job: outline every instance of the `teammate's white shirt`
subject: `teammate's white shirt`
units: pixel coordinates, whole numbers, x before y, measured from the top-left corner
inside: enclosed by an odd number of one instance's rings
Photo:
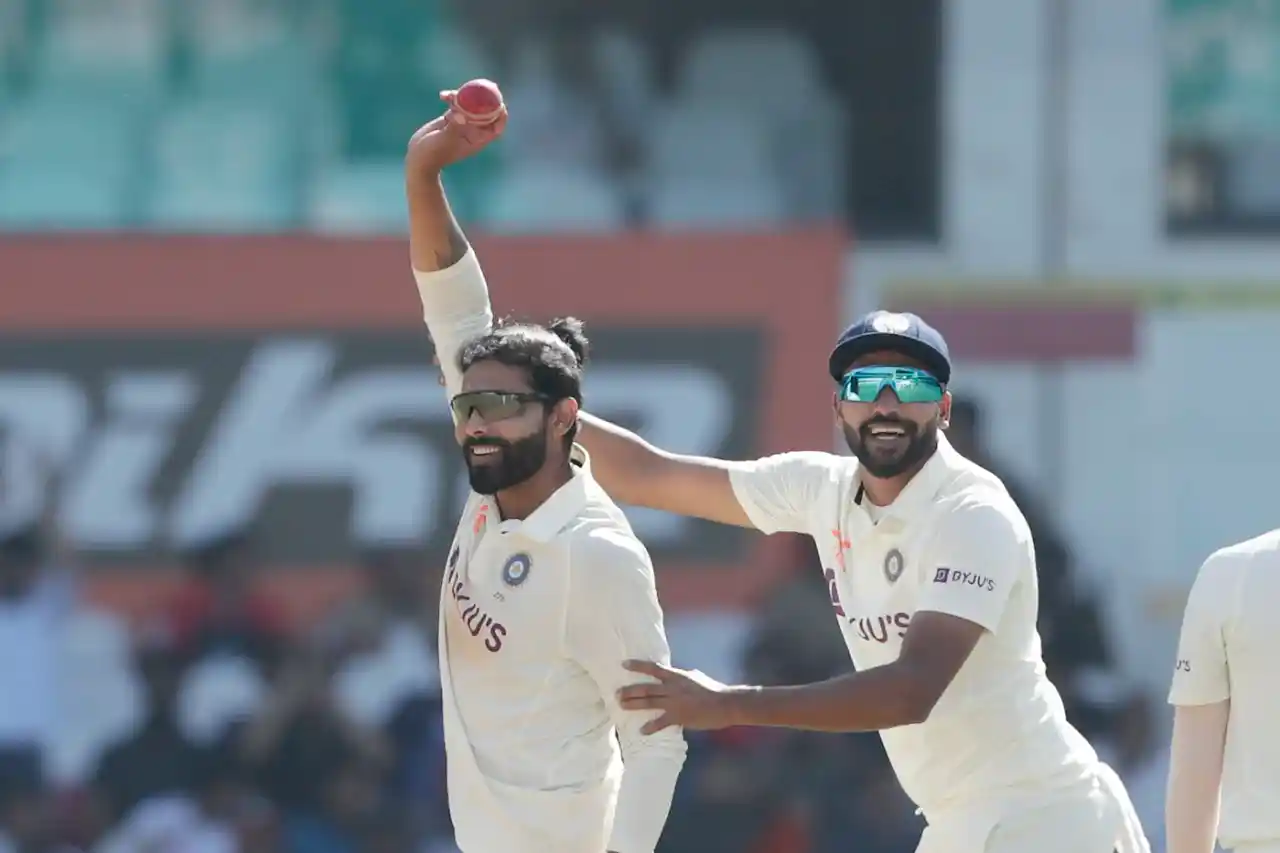
[[[615,691],[636,678],[620,666],[628,658],[670,662],[650,557],[619,509],[592,479],[585,451],[573,448],[574,478],[523,521],[503,521],[492,498],[471,494],[450,551],[442,600],[440,648],[450,807],[459,846],[466,853],[652,853],[666,819],[686,750],[678,728],[645,737],[639,730],[653,716],[621,710]],[[491,318],[485,282],[473,253],[443,272],[416,274],[425,317],[437,349],[450,396],[459,392],[461,379],[454,357],[464,342],[489,330]]]
[[[821,555],[834,608],[853,662],[861,670],[894,662],[914,613],[924,610],[956,615],[988,629],[925,723],[881,731],[888,756],[907,794],[929,819],[1010,796],[1028,799],[1075,784],[1093,774],[1099,760],[1091,746],[1066,720],[1061,697],[1046,677],[1037,630],[1038,586],[1031,534],[1023,516],[998,478],[961,456],[942,437],[937,451],[891,506],[871,509],[861,491],[858,460],[819,452],[788,453],[736,465],[730,476],[736,495],[753,524],[766,533],[786,531],[811,535]]]
[[[1280,841],[1280,683],[1276,663],[1280,637],[1280,529],[1223,549],[1210,556],[1200,569],[1187,602],[1169,701],[1178,706],[1206,705],[1231,700],[1224,756],[1219,840],[1228,849],[1252,843]]]

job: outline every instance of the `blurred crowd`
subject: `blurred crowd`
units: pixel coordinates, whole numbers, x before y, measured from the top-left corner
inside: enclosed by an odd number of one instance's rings
[[[444,762],[435,645],[440,574],[411,549],[378,548],[363,555],[363,588],[312,625],[290,624],[283,607],[254,582],[261,570],[251,530],[237,530],[193,545],[183,553],[183,581],[142,618],[128,622],[84,598],[74,556],[46,520],[22,514],[5,517],[0,542],[0,853],[396,853],[453,851],[444,790]],[[863,853],[907,853],[921,826],[892,775],[876,736],[730,730],[689,734],[690,751],[661,849],[665,853],[837,853],[854,839]],[[1164,772],[1150,706],[1113,675],[1112,651],[1096,597],[1081,585],[1068,548],[1035,500],[984,451],[977,408],[960,403],[949,434],[961,450],[1004,477],[1031,520],[1039,555],[1042,605],[1040,623],[1050,675],[1064,694],[1070,716],[1126,778],[1154,839],[1158,840]],[[745,679],[766,685],[812,681],[842,673],[850,666],[811,542],[796,538],[793,572],[755,614],[741,662]]]
[[[290,630],[279,607],[255,588],[252,536],[240,531],[197,545],[185,557],[187,575],[173,598],[157,603],[153,617],[131,626],[78,596],[74,569],[38,524],[8,530],[0,544],[0,696],[0,851],[26,853],[64,848],[119,853],[152,851],[348,853],[431,849],[427,841],[449,837],[443,790],[443,758],[433,646],[437,578],[407,551],[372,551],[365,560],[367,591],[305,631]]]
[[[636,16],[626,3],[606,14],[584,3],[487,2],[228,0],[0,0],[0,229],[148,227],[166,230],[267,231],[304,227],[339,232],[396,231],[404,226],[401,162],[408,136],[441,108],[437,93],[478,75],[501,80],[513,115],[504,144],[451,170],[451,192],[460,217],[493,231],[610,231],[641,221],[677,228],[839,218],[846,195],[848,154],[845,111],[810,38],[784,26],[729,25],[691,34],[685,17]],[[91,145],[73,131],[86,122],[98,129]]]

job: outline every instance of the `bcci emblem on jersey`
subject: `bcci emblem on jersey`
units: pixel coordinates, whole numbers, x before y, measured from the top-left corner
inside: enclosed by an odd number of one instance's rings
[[[528,554],[520,553],[514,555],[507,560],[502,569],[501,578],[506,585],[513,587],[521,585],[527,578],[531,567],[531,559]]]
[[[883,569],[886,580],[891,584],[896,582],[902,574],[904,567],[904,558],[901,552],[896,548],[889,551],[885,558]]]

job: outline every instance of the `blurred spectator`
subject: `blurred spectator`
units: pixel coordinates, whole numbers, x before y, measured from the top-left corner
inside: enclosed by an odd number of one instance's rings
[[[145,685],[148,703],[146,717],[130,736],[112,745],[104,754],[95,775],[94,786],[106,804],[110,814],[119,819],[130,813],[141,801],[160,796],[191,792],[195,789],[201,753],[180,727],[178,717],[178,696],[183,672],[181,659],[172,649],[159,647],[141,649],[137,659],[137,667]]]
[[[249,531],[235,531],[200,542],[188,551],[185,561],[191,573],[172,608],[170,628],[180,649],[193,660],[218,653],[242,656],[269,672],[276,663],[286,638],[286,622],[283,611],[270,597],[255,588],[257,561]]]
[[[272,803],[263,798],[255,798],[245,804],[239,815],[235,825],[241,853],[284,853],[286,847],[281,818]]]
[[[679,782],[678,792],[659,846],[659,853],[697,850],[701,853],[739,853],[750,848],[788,804],[777,762],[780,739],[776,733],[745,729],[732,729],[719,732],[689,734],[687,759]]]
[[[241,839],[247,830],[259,829],[270,821],[270,809],[254,792],[247,775],[232,752],[219,747],[200,752],[187,766],[193,772],[191,786],[181,793],[176,791],[141,801],[125,818],[123,822],[98,845],[96,853],[145,853],[158,849],[180,853],[240,853],[244,849]]]
[[[386,765],[355,749],[339,747],[326,757],[327,763],[320,778],[317,799],[308,807],[300,809],[288,823],[287,832],[289,853],[363,853],[367,839],[373,837],[380,821],[391,817],[384,806],[383,792]]]
[[[382,733],[359,724],[342,711],[333,700],[329,684],[337,661],[319,652],[305,648],[285,663],[261,708],[242,728],[237,737],[237,751],[262,781],[266,792],[286,810],[321,812],[326,777],[352,754],[382,765],[390,764],[390,748]]]
[[[838,735],[819,746],[814,735],[809,737],[814,750],[805,766],[814,819],[812,853],[841,853],[849,848],[849,838],[858,838],[858,849],[864,853],[900,853],[913,849],[924,825],[897,781],[877,735]]]
[[[61,623],[69,607],[68,592],[63,579],[46,570],[43,538],[38,525],[30,524],[0,537],[0,697],[0,749],[31,748],[44,760],[44,750],[55,742],[59,707],[58,682],[59,663],[58,658]]]
[[[27,755],[10,754],[0,756],[0,853],[52,853],[60,848],[56,838],[52,801],[36,762]]]
[[[339,661],[332,684],[335,703],[347,717],[383,734],[390,742],[394,759],[390,780],[395,795],[416,804],[442,801],[444,774],[440,691],[435,647],[441,579],[440,570],[427,568],[417,553],[407,549],[382,548],[369,552],[363,562],[366,594],[342,605],[321,627],[318,639],[326,654]],[[436,830],[446,817],[440,810],[423,809],[420,829]]]
[[[856,838],[869,851],[888,853],[911,848],[920,826],[889,767],[878,736],[775,732],[751,744],[754,766],[746,767],[740,755],[736,768],[723,751],[707,766],[729,766],[741,786],[751,784],[760,799],[744,800],[755,816],[754,838],[762,828],[785,824],[797,806],[807,819],[805,849],[818,853],[846,850],[849,838]],[[794,571],[768,595],[758,613],[745,658],[746,679],[756,684],[792,684],[822,681],[853,669],[832,605],[828,585],[816,551],[808,538],[794,537]],[[741,843],[725,850],[746,849]]]
[[[127,630],[121,619],[81,602],[73,574],[53,555],[47,526],[34,521],[0,535],[0,697],[0,752],[33,756],[41,775],[60,785],[77,782],[89,774],[106,744],[126,733],[139,713],[140,700],[129,668]]]
[[[983,427],[980,407],[972,401],[955,399],[946,436],[959,452],[1000,478],[1028,521],[1034,539],[1040,590],[1039,629],[1043,646],[1043,655],[1049,676],[1062,695],[1070,721],[1091,740],[1111,732],[1119,706],[1128,698],[1118,677],[1103,615],[1097,598],[1078,575],[1069,546],[1037,497],[1023,486],[1021,479],[991,456],[982,440]]]
[[[368,551],[362,561],[364,594],[343,602],[320,626],[318,640],[331,654],[340,655],[375,651],[384,647],[388,636],[398,628],[408,628],[425,644],[429,653],[434,655],[441,578],[440,572],[423,565],[420,555],[415,550],[386,547]]]
[[[752,635],[746,651],[744,663],[750,682],[767,685],[792,684],[819,681],[850,670],[852,665],[837,619],[833,612],[829,588],[815,548],[808,537],[793,537],[794,571],[767,596],[756,614]]]

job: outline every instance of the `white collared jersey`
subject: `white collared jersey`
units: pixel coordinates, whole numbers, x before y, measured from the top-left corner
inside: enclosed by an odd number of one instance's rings
[[[458,844],[465,853],[547,853],[652,853],[663,828],[686,749],[679,728],[645,736],[639,730],[654,715],[621,710],[615,692],[637,678],[621,667],[625,659],[671,660],[650,557],[619,509],[591,477],[588,455],[577,445],[571,454],[573,477],[524,520],[502,520],[493,497],[470,494],[448,556],[441,607],[440,668],[444,697],[449,800]],[[444,272],[416,274],[424,315],[437,348],[450,396],[459,392],[462,381],[454,356],[468,339],[487,331],[491,320],[485,283],[473,253]]]
[[[1280,647],[1280,621],[1275,614],[1280,607],[1280,529],[1217,551],[1200,567],[1186,606],[1169,700],[1180,707],[1230,702],[1227,735],[1224,750],[1219,838],[1228,850],[1251,843],[1280,841],[1280,714],[1280,680],[1277,676],[1276,649]]]
[[[998,478],[958,454],[943,437],[935,454],[892,505],[880,509],[874,521],[865,507],[856,459],[815,452],[788,453],[735,465],[730,478],[739,501],[754,525],[766,533],[786,531],[811,535],[822,558],[833,607],[855,666],[862,670],[896,661],[914,613],[924,610],[951,614],[981,625],[987,631],[924,723],[882,731],[882,740],[903,788],[928,817],[974,799],[1052,790],[1081,780],[1097,766],[1096,752],[1067,721],[1059,694],[1046,677],[1037,630],[1038,588],[1032,539],[1025,520]]]

